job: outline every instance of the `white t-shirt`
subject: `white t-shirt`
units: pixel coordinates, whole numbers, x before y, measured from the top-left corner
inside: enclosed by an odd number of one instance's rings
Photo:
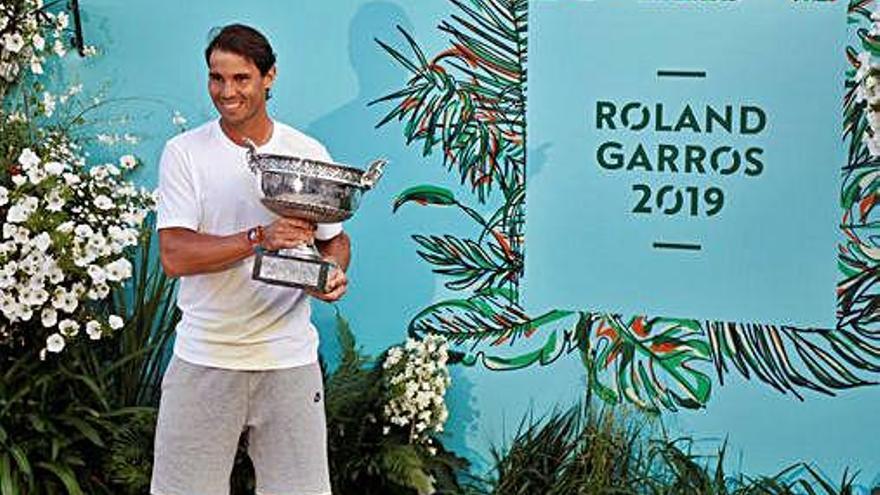
[[[314,363],[317,359],[318,334],[310,321],[311,308],[308,296],[298,289],[275,286],[252,280],[253,255],[220,272],[181,277],[177,302],[183,314],[178,326],[174,353],[182,359],[200,365],[232,369],[259,370],[291,367]],[[183,227],[197,232],[221,236],[243,232],[258,225],[269,225],[277,216],[261,204],[256,176],[247,168],[246,149],[229,140],[216,120],[175,137],[167,142],[160,162],[157,228]],[[280,154],[329,161],[329,154],[319,142],[288,126],[275,122],[271,139],[257,150],[261,153]],[[343,230],[339,223],[318,225],[316,239],[329,240]]]

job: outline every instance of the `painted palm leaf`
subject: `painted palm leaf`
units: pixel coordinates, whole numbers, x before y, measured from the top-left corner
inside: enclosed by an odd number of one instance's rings
[[[531,317],[515,303],[511,303],[511,293],[502,289],[492,289],[479,292],[468,299],[451,299],[434,304],[421,311],[410,323],[409,331],[412,336],[418,337],[428,334],[442,335],[459,350],[453,353],[455,361],[467,366],[481,365],[492,371],[522,369],[534,365],[549,365],[563,355],[573,351],[586,342],[583,338],[587,318],[585,314],[571,311],[553,310],[536,317]],[[521,340],[529,350],[523,352],[518,344]]]
[[[585,361],[590,382],[600,397],[610,402],[620,402],[623,398],[647,411],[676,410],[680,407],[692,409],[702,407],[708,401],[711,390],[711,379],[697,368],[702,364],[710,361],[710,350],[698,322],[691,320],[634,317],[625,323],[619,316],[594,317],[595,340]],[[610,379],[610,384],[605,384],[603,377]]]
[[[395,105],[378,126],[396,120],[404,123],[404,134],[408,143],[421,142],[423,154],[428,155],[437,147],[441,148],[444,166],[458,172],[460,183],[469,185],[480,203],[487,202],[492,191],[501,190],[505,213],[501,218],[500,234],[518,257],[522,251],[523,206],[526,162],[525,147],[525,105],[527,37],[527,0],[450,0],[458,12],[438,27],[451,36],[451,47],[429,59],[410,34],[401,29],[411,52],[411,58],[380,40],[380,46],[412,74],[407,86],[372,103],[389,102]]]
[[[458,238],[452,235],[438,236],[427,236],[415,235],[414,239],[422,248],[416,252],[424,259],[435,266],[433,272],[453,278],[444,284],[449,289],[460,290],[472,287],[479,291],[489,288],[499,288],[515,278],[518,272],[518,267],[509,263],[504,249],[495,243],[488,243],[488,249],[472,240]]]
[[[880,372],[880,347],[876,338],[853,331],[841,329],[833,330],[806,330],[787,327],[715,323],[706,323],[714,363],[720,382],[724,383],[725,374],[734,370],[747,379],[755,378],[783,393],[790,393],[803,400],[802,389],[808,389],[828,395],[834,395],[834,391],[876,383],[860,376],[859,371]]]

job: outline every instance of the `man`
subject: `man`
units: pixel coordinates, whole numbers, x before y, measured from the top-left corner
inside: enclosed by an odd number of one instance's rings
[[[247,434],[248,452],[255,467],[258,495],[315,495],[330,494],[321,373],[317,363],[317,334],[310,321],[309,296],[334,302],[345,294],[348,283],[344,272],[350,260],[349,240],[339,224],[315,225],[302,220],[278,218],[261,205],[255,179],[246,165],[246,138],[257,144],[259,152],[330,160],[323,145],[268,116],[266,102],[276,77],[275,56],[265,36],[243,24],[223,27],[204,51],[209,70],[208,90],[220,117],[167,142],[160,164],[158,224],[161,260],[167,275],[181,278],[178,300],[183,316],[177,330],[174,356],[163,379],[151,492],[155,495],[228,495],[229,479],[240,434]],[[308,292],[252,281],[253,254],[258,246],[270,250],[292,247],[313,240],[322,254],[338,266],[329,279],[327,293]]]

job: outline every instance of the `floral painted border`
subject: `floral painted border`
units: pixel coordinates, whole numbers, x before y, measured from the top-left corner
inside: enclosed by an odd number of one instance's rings
[[[442,152],[442,165],[472,192],[474,205],[456,196],[450,188],[429,184],[418,184],[400,193],[394,204],[395,211],[409,203],[457,208],[475,227],[470,238],[446,234],[413,235],[420,256],[446,280],[445,286],[461,296],[430,304],[413,317],[408,327],[411,336],[442,335],[456,348],[455,359],[461,364],[499,371],[549,365],[565,354],[579,353],[594,391],[609,403],[627,401],[652,412],[702,408],[712,396],[712,368],[720,385],[731,372],[804,400],[805,389],[832,396],[839,390],[876,384],[880,367],[880,298],[877,291],[880,253],[876,207],[880,180],[880,114],[880,78],[874,79],[869,54],[880,54],[880,35],[875,27],[871,0],[849,2],[849,22],[858,45],[846,49],[851,68],[847,75],[844,136],[850,154],[841,174],[842,239],[839,246],[838,323],[834,330],[598,313],[582,310],[553,310],[530,316],[518,303],[524,253],[523,233],[526,166],[525,90],[527,79],[527,0],[449,0],[455,10],[438,28],[450,41],[450,47],[429,57],[407,31],[401,29],[409,54],[379,40],[382,49],[411,74],[405,85],[372,103],[394,105],[378,126],[400,121],[407,144],[420,145],[424,156]]]

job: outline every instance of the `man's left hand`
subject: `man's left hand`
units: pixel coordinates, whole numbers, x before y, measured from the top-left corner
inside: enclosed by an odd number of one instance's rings
[[[332,268],[327,285],[327,292],[321,292],[309,289],[307,292],[310,296],[326,302],[335,302],[342,298],[342,296],[347,292],[347,277],[344,271],[338,268]]]

